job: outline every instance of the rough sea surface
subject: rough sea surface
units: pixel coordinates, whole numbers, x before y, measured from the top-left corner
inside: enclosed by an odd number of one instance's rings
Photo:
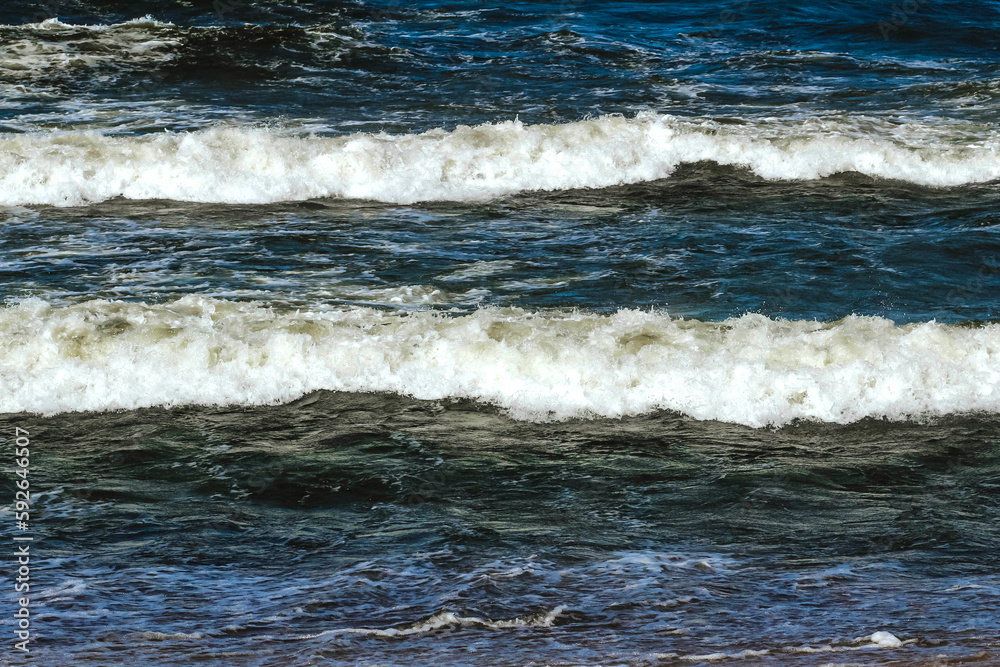
[[[1000,654],[1000,2],[565,2],[537,3],[209,0],[9,0],[0,7],[0,432],[4,455],[0,492],[14,499],[14,428],[31,431],[32,654],[15,651],[14,586],[4,585],[0,665],[470,665],[993,665]],[[13,507],[3,500],[2,538],[14,533]]]

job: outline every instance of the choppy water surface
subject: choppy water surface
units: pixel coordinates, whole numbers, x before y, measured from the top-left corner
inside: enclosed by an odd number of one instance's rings
[[[0,10],[0,422],[31,429],[36,548],[36,664],[757,665],[954,665],[1000,663],[998,544],[1000,369],[1000,149],[997,3],[611,3],[177,2],[74,0],[43,5],[13,0]]]
[[[47,664],[118,661],[187,664],[194,658],[228,664],[316,663],[527,664],[545,655],[574,664],[687,664],[726,659],[765,664],[969,664],[997,651],[997,425],[994,419],[952,419],[923,424],[800,425],[775,432],[660,415],[617,421],[574,421],[549,425],[518,423],[471,403],[419,402],[377,395],[320,394],[289,405],[245,411],[193,409],[65,416],[45,421],[39,437],[53,443],[35,464],[49,489],[40,513],[49,565],[42,573]],[[904,644],[883,647],[870,639],[875,632],[890,632]]]

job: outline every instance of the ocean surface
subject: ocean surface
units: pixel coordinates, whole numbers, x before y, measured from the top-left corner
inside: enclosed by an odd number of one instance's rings
[[[6,0],[0,7],[0,435],[4,453],[0,491],[14,500],[14,428],[31,431],[32,654],[15,651],[14,584],[4,584],[0,665],[379,665],[406,666],[1000,665],[1000,2],[757,0],[726,2],[428,2],[284,0]],[[0,508],[3,539],[15,534],[12,501]]]

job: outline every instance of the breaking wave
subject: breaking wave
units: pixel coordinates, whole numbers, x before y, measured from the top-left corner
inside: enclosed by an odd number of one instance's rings
[[[0,310],[0,413],[26,411],[49,414],[68,411],[129,409],[149,406],[267,404],[289,401],[314,391],[389,392],[429,400],[468,398],[499,406],[516,419],[531,420],[626,416],[666,409],[704,420],[721,420],[754,426],[783,425],[798,419],[845,423],[873,417],[901,420],[927,415],[1000,411],[1000,325],[958,326],[932,322],[899,326],[884,318],[851,316],[833,323],[775,320],[752,314],[720,322],[679,319],[662,313],[627,310],[608,315],[573,312],[485,309],[456,317],[429,312],[403,313],[364,308],[309,312],[282,312],[260,305],[187,296],[169,304],[151,305],[97,300],[60,308],[34,298]]]
[[[242,204],[329,198],[367,199],[393,203],[428,201],[475,201],[522,192],[604,187],[668,178],[678,165],[704,161],[747,168],[764,179],[811,180],[848,172],[928,186],[955,186],[1000,179],[1000,134],[989,127],[911,124],[900,126],[876,119],[850,118],[726,123],[711,119],[687,119],[644,112],[633,118],[610,116],[557,125],[526,125],[516,120],[413,134],[301,135],[277,128],[221,127],[191,132],[117,136],[88,132],[0,134],[0,205],[81,205],[119,197]]]
[[[316,635],[301,637],[307,639],[340,634],[367,635],[381,637],[401,637],[432,632],[449,627],[459,627],[463,626],[484,629],[506,629],[522,627],[551,627],[558,616],[566,609],[562,605],[550,611],[538,612],[521,617],[497,621],[476,617],[464,617],[451,612],[440,612],[427,618],[401,627],[385,628],[344,628],[325,631]]]

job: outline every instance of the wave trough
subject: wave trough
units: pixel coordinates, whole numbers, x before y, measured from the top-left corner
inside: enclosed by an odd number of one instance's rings
[[[870,416],[901,420],[922,416],[972,412],[1000,413],[1000,324],[971,327],[927,323],[899,326],[883,318],[851,316],[834,323],[774,320],[755,314],[715,323],[680,319],[656,312],[622,311],[612,315],[488,308],[461,317],[422,312],[405,314],[360,307],[335,311],[282,313],[260,305],[186,296],[172,303],[157,305],[100,301],[58,308],[35,298],[0,310],[0,412],[47,413],[186,405],[270,404],[292,400],[313,391],[388,392],[429,400],[468,398],[500,406],[516,419],[533,420],[626,416],[666,409],[704,420],[721,420],[753,426],[782,425],[800,419],[847,424]]]
[[[405,135],[359,134],[340,136],[304,136],[276,129],[225,126],[195,132],[118,136],[87,132],[0,134],[0,204],[73,206],[116,198],[254,204],[322,198],[366,199],[394,203],[429,201],[475,201],[522,192],[606,187],[668,178],[678,165],[704,161],[747,168],[765,179],[810,180],[847,172],[941,188],[1000,179],[1000,134],[989,127],[911,124],[899,127],[882,120],[849,117],[788,122],[748,121],[733,125],[710,119],[687,119],[644,112],[633,118],[610,116],[557,125],[528,125],[514,121]]]

